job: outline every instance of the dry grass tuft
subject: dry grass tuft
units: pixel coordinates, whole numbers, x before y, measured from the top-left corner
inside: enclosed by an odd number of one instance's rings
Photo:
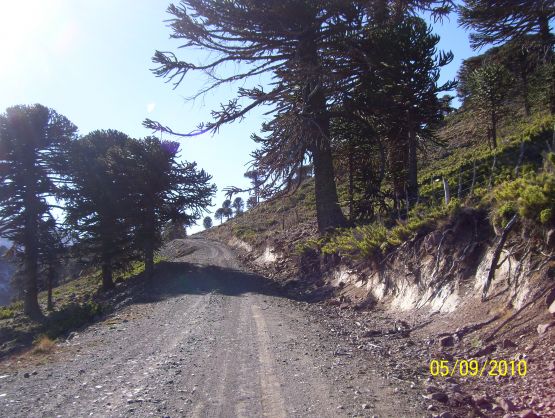
[[[33,350],[34,355],[35,354],[46,354],[50,353],[54,350],[55,346],[55,342],[47,336],[45,335],[41,335],[35,342]]]

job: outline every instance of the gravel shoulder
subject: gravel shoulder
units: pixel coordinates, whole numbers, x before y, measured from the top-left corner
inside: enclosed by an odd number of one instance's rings
[[[384,360],[363,349],[356,349],[323,319],[325,307],[312,305],[281,296],[269,281],[243,270],[232,251],[221,243],[204,239],[176,240],[166,254],[172,260],[158,266],[157,281],[151,290],[134,296],[131,304],[105,320],[71,336],[69,341],[58,343],[53,353],[42,355],[29,353],[0,362],[0,407],[4,417],[92,416],[97,417],[179,417],[183,416],[202,417],[326,417],[345,416],[414,417],[427,415],[425,401],[411,382],[396,379],[383,372]]]

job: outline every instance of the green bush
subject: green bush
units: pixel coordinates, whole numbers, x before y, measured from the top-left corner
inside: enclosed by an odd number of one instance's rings
[[[375,222],[371,224],[349,228],[340,229],[318,240],[312,239],[297,245],[296,250],[300,254],[310,248],[320,251],[325,254],[338,254],[344,257],[356,259],[369,258],[379,258],[395,247],[400,245],[404,242],[414,238],[420,233],[429,231],[436,227],[438,220],[454,214],[460,209],[460,202],[454,198],[449,205],[430,206],[420,205],[415,206],[409,213],[408,219],[404,221],[399,221],[392,228],[388,228],[381,223]]]
[[[546,208],[548,209],[543,209],[540,213],[540,221],[542,224],[546,224],[550,223],[553,219],[553,210],[550,208]]]
[[[520,178],[502,183],[494,190],[495,210],[494,220],[499,224],[500,220],[507,220],[510,214],[517,213],[524,218],[540,223],[545,224],[553,221],[553,208],[555,205],[555,167],[553,163],[555,159],[551,153],[546,156],[543,171],[536,173],[530,172]]]
[[[7,307],[0,307],[0,320],[12,318],[16,315],[16,311],[9,306],[5,306]]]
[[[53,312],[50,316],[45,334],[50,338],[54,339],[59,336],[93,321],[96,316],[102,314],[102,309],[100,305],[91,301],[83,304],[73,304],[67,305],[59,311]]]
[[[12,318],[23,311],[23,302],[21,301],[17,301],[8,306],[0,307],[0,320]]]

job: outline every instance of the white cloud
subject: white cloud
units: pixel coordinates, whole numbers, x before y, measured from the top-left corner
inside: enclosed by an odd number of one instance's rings
[[[155,108],[156,107],[156,103],[152,102],[152,103],[147,104],[147,113],[151,113]]]

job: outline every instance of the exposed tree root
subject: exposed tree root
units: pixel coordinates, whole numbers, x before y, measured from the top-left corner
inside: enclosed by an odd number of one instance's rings
[[[494,251],[490,267],[486,281],[483,288],[482,297],[482,301],[485,301],[487,297],[487,293],[494,277],[496,271],[498,267],[499,259],[505,243],[509,234],[516,222],[518,218],[518,214],[515,214],[504,228],[499,241]]]

